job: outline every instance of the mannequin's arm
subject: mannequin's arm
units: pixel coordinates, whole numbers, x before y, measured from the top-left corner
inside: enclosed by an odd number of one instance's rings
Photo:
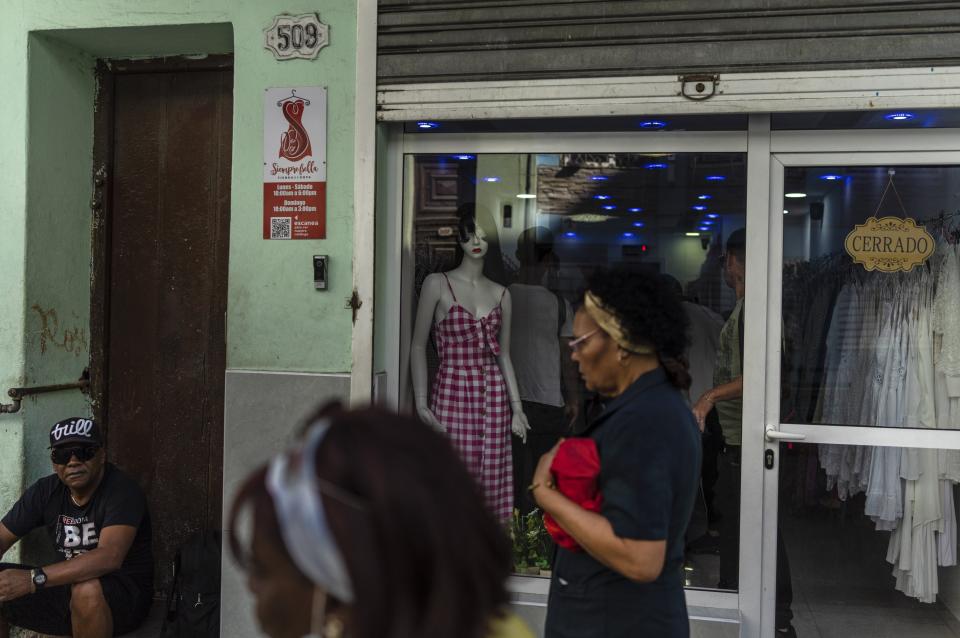
[[[511,430],[526,444],[527,434],[530,427],[522,409],[522,403],[515,373],[509,353],[510,348],[511,328],[512,304],[509,292],[505,292],[501,302],[502,322],[499,338],[501,351],[498,357],[498,363],[505,381],[513,414]]]
[[[442,285],[439,274],[431,274],[425,280],[421,289],[415,321],[410,354],[412,380],[414,389],[415,405],[417,413],[423,421],[439,429],[444,429],[429,408],[428,399],[428,376],[426,356],[426,348],[432,326],[434,313],[442,292]]]

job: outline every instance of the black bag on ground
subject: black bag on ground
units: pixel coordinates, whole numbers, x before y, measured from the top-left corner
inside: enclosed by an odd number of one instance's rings
[[[217,531],[202,531],[193,535],[181,546],[174,560],[174,577],[168,597],[161,638],[219,638],[220,602],[220,587],[221,533]]]

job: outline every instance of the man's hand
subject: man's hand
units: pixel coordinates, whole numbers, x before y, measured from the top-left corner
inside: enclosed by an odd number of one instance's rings
[[[0,572],[0,602],[7,602],[15,600],[34,592],[34,588],[30,570],[21,569],[8,569]]]
[[[693,407],[692,410],[697,422],[699,428],[702,433],[705,429],[705,421],[707,416],[714,406],[714,402],[711,397],[710,392],[707,392],[699,399]]]

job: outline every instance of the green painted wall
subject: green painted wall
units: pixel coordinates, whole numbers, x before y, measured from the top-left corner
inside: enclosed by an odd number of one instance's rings
[[[0,389],[21,384],[24,368],[24,300],[25,210],[26,192],[24,187],[26,176],[26,48],[27,38],[20,1],[4,5],[0,22],[0,76],[6,96],[19,95],[23,99],[19,102],[7,98],[0,101],[0,172],[0,280]],[[23,423],[20,415],[0,415],[0,504],[10,504],[18,495],[23,483]],[[0,390],[0,403],[7,401],[5,392]],[[17,555],[10,555],[7,560],[17,560]]]
[[[0,74],[5,98],[0,101],[0,325],[0,403],[7,388],[26,383],[50,383],[74,380],[89,362],[90,210],[94,92],[93,66],[96,59],[233,52],[235,65],[231,241],[228,301],[228,369],[349,373],[351,361],[351,321],[343,302],[352,289],[353,150],[356,59],[356,3],[331,0],[278,2],[264,0],[75,0],[4,0],[0,5]],[[328,240],[275,242],[261,240],[263,91],[270,86],[322,85],[328,87]],[[44,435],[51,421],[88,409],[84,396],[69,393],[28,400],[19,415],[0,415],[0,511],[9,506],[28,481],[47,471]],[[331,43],[315,61],[277,62],[263,46],[263,31],[277,14],[316,11],[331,28]],[[313,254],[329,254],[331,283],[327,292],[315,292],[311,279]]]
[[[93,122],[89,106],[94,98],[93,58],[78,49],[38,34],[28,39],[28,129],[27,160],[29,169],[27,185],[25,313],[25,383],[30,386],[76,381],[89,362],[90,316],[91,213],[89,204],[92,194],[91,169]],[[73,391],[28,398],[23,404],[27,483],[49,473],[51,467],[44,451],[48,444],[47,432],[49,424],[74,415],[89,415],[89,402],[83,394]]]

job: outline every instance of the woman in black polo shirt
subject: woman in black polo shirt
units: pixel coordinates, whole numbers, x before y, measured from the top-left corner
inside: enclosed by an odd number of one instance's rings
[[[554,489],[550,467],[557,448],[541,457],[531,487],[535,500],[585,551],[558,550],[552,577],[545,638],[684,638],[690,635],[682,578],[683,538],[693,507],[701,464],[700,433],[682,392],[691,382],[681,355],[685,350],[687,320],[680,301],[660,278],[619,269],[599,272],[591,278],[581,307],[575,315],[571,353],[588,388],[607,399],[604,410],[583,435],[596,440],[601,466],[597,484],[604,500],[600,513],[589,512]]]

